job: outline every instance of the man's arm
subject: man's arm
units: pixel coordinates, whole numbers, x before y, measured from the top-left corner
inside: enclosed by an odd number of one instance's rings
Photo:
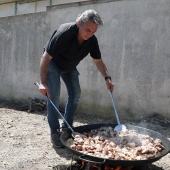
[[[49,63],[52,58],[49,54],[45,51],[41,58],[40,63],[40,83],[39,90],[41,94],[46,95],[50,98],[50,95],[48,87],[48,82],[47,78],[49,67]]]
[[[93,59],[93,61],[100,72],[104,78],[109,77],[110,77],[107,69],[105,65],[106,64],[104,64],[102,59]],[[111,82],[111,78],[109,79],[110,78],[106,79],[106,83],[107,87],[110,91],[113,91],[114,87],[114,85],[112,81]]]

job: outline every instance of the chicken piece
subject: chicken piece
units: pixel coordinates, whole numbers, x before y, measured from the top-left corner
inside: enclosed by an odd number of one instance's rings
[[[100,136],[98,135],[94,137],[94,140],[95,142],[99,140]]]
[[[99,144],[98,144],[94,145],[94,146],[97,152],[101,152],[103,149],[101,145]]]
[[[72,149],[76,149],[76,146],[78,145],[73,144],[70,146]]]
[[[86,151],[90,154],[96,153],[95,152],[95,150],[89,149]]]
[[[159,140],[158,138],[154,140],[154,143],[157,144],[161,144],[162,143],[160,139]]]
[[[148,135],[143,135],[143,139],[147,139],[152,142],[153,140],[153,138]]]
[[[149,153],[153,153],[154,152],[152,148],[146,147],[142,150],[142,152],[140,153],[144,154]]]
[[[77,145],[76,148],[76,150],[81,151],[82,151],[83,148],[82,145]]]
[[[90,145],[90,140],[89,139],[84,141],[84,145]]]
[[[84,143],[84,139],[83,139],[79,137],[78,137],[74,139],[75,143],[82,144]]]
[[[136,156],[135,159],[138,160],[142,160],[143,159],[142,156]]]
[[[109,145],[110,147],[115,148],[116,146],[117,145],[113,142],[110,142]]]
[[[113,153],[109,153],[108,156],[108,158],[115,159],[115,155]]]
[[[130,150],[126,147],[125,147],[120,150],[125,153],[130,153]]]
[[[145,139],[141,141],[142,145],[143,145],[147,146],[150,142],[150,140],[149,139]]]
[[[93,155],[100,157],[101,153],[102,152],[95,151],[95,153]]]
[[[157,151],[158,152],[162,150],[162,148],[158,146],[155,147],[155,148]]]
[[[104,147],[102,151],[103,154],[108,155],[109,151],[108,153],[108,147]]]
[[[114,149],[116,148],[114,148],[109,145],[106,146],[106,147],[108,151],[113,152],[114,152]]]

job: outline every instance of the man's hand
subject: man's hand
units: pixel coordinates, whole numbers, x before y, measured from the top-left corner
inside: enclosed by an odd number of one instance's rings
[[[109,91],[113,92],[114,88],[114,86],[113,82],[109,79],[107,79],[106,82],[107,87]]]
[[[50,94],[49,91],[48,86],[41,84],[40,84],[36,82],[33,83],[36,85],[37,85],[41,94],[48,97],[49,98],[50,98]]]
[[[48,97],[49,98],[50,98],[50,94],[49,89],[47,85],[40,84],[39,86],[39,90],[41,94]]]

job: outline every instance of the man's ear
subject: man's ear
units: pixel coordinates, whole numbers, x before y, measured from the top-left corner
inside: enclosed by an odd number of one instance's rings
[[[78,27],[81,27],[82,25],[81,21],[79,19],[78,23]]]

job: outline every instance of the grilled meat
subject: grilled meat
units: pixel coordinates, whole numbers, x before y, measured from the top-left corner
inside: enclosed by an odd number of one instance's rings
[[[101,128],[93,130],[92,129],[90,133],[85,133],[81,135],[76,135],[76,136],[73,143],[70,147],[85,154],[86,154],[109,159],[122,160],[143,160],[153,158],[160,155],[161,153],[165,148],[162,144],[161,140],[159,139],[154,139],[148,135],[144,134],[140,134],[134,130],[130,130],[118,132],[115,132],[112,127],[101,127]]]

